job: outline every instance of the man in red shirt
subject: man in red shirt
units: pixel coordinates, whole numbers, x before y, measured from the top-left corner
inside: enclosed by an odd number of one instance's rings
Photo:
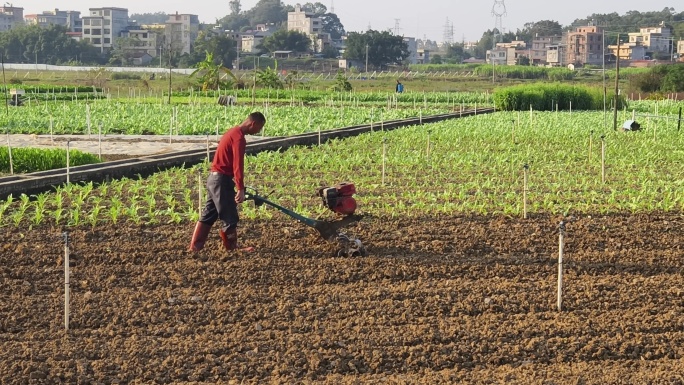
[[[244,160],[246,144],[245,135],[253,135],[259,132],[265,124],[265,116],[259,112],[253,112],[239,125],[228,130],[222,137],[219,143],[212,162],[211,171],[206,183],[208,198],[199,220],[196,224],[189,250],[194,252],[202,250],[212,226],[217,220],[221,220],[222,226],[219,233],[226,250],[236,250],[238,241],[237,226],[239,219],[237,205],[245,201],[244,168]]]

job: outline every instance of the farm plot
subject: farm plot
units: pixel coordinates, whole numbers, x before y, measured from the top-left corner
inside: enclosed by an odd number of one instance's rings
[[[413,117],[450,112],[449,108],[444,107],[410,108],[399,109],[393,108],[372,108],[341,106],[336,108],[322,107],[302,108],[298,106],[224,107],[216,105],[200,104],[173,106],[158,104],[138,104],[103,101],[98,101],[87,104],[69,103],[46,104],[29,108],[22,107],[9,110],[10,114],[0,118],[0,124],[7,127],[10,133],[19,134],[76,134],[97,133],[101,126],[103,135],[112,133],[132,135],[167,135],[171,133],[179,135],[201,135],[214,134],[239,123],[252,111],[261,110],[266,116],[269,122],[263,134],[271,136],[290,135],[362,124]]]
[[[101,186],[68,187],[32,200],[18,199],[2,205],[0,264],[0,370],[3,380],[22,378],[36,382],[97,382],[376,383],[681,383],[684,339],[681,310],[684,303],[682,190],[681,141],[670,126],[633,134],[606,132],[607,177],[601,181],[599,129],[603,114],[534,114],[531,120],[510,112],[363,136],[314,148],[263,154],[247,159],[249,183],[273,192],[272,198],[309,216],[325,215],[314,196],[316,185],[344,180],[357,183],[362,211],[370,216],[351,230],[365,241],[370,256],[354,259],[330,257],[330,248],[301,225],[270,210],[243,207],[242,241],[257,248],[256,253],[228,255],[221,251],[216,233],[205,251],[195,256],[185,252],[197,214],[197,179],[201,168],[166,171],[144,181],[124,180]],[[72,330],[63,332],[62,231],[70,232],[72,256]],[[567,220],[564,312],[555,311],[559,220]],[[522,220],[523,163],[529,165],[530,217]],[[590,153],[590,130],[595,131]]]

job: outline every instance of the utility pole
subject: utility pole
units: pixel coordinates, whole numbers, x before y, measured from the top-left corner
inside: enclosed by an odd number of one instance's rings
[[[617,130],[618,102],[619,100],[618,94],[619,92],[619,81],[620,59],[620,36],[618,33],[617,40],[617,47],[616,70],[615,86],[614,107],[614,122],[613,126],[614,130]]]
[[[366,57],[365,68],[365,72],[368,73],[368,58],[369,46],[370,45],[366,44]]]

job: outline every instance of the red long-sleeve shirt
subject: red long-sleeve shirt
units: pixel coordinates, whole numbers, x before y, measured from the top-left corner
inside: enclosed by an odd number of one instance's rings
[[[246,144],[245,136],[238,125],[228,130],[222,137],[218,145],[211,167],[211,171],[221,173],[225,175],[232,176],[238,190],[244,190],[244,160]]]

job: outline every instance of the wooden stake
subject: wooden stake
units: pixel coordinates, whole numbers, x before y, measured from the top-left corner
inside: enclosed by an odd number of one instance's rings
[[[605,135],[601,135],[602,147],[602,183],[604,183],[605,185],[606,179],[606,150]]]
[[[385,184],[386,166],[386,140],[387,142],[386,136],[383,140],[382,160],[382,186],[386,185]]]
[[[525,164],[523,168],[524,170],[524,178],[523,199],[523,218],[526,219],[528,218],[527,207],[528,207],[527,203],[528,183],[528,175],[529,165]]]
[[[70,143],[67,139],[66,146],[66,180],[67,186],[70,182],[70,154],[69,156],[70,148]]]
[[[557,296],[557,307],[558,311],[562,311],[562,305],[563,283],[563,269],[564,249],[565,227],[565,223],[561,220],[559,227],[559,245],[558,268],[558,273]]]
[[[64,324],[65,330],[69,330],[70,308],[70,271],[69,266],[70,262],[69,259],[70,255],[69,248],[69,236],[68,232],[64,232],[63,237],[65,246],[64,269],[64,289],[65,293],[64,302]]]

